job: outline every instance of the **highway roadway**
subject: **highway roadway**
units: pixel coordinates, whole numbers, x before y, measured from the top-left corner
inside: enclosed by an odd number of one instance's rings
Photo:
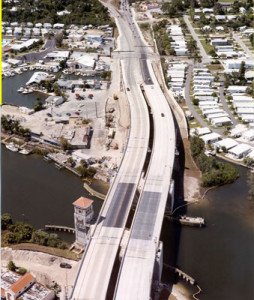
[[[154,142],[152,154],[142,194],[141,195],[132,226],[129,240],[121,265],[115,292],[115,299],[119,300],[150,299],[156,254],[159,247],[160,235],[164,214],[169,192],[175,157],[175,141],[176,143],[175,129],[172,112],[159,85],[152,69],[152,65],[148,61],[148,69],[151,75],[152,85],[144,85],[144,89],[150,104],[153,115],[154,123]]]
[[[83,257],[71,295],[71,299],[106,299],[106,296],[112,271],[119,247],[120,242],[131,206],[140,180],[148,148],[149,134],[149,119],[147,106],[145,100],[137,83],[143,81],[151,82],[149,71],[145,67],[142,74],[141,70],[141,66],[145,66],[144,62],[140,62],[138,58],[132,57],[128,57],[121,60],[124,85],[130,106],[131,118],[131,124],[130,131],[125,153],[117,175],[112,184],[103,205],[94,230],[91,234],[91,238]],[[134,48],[136,42],[133,36],[133,30],[129,25],[128,18],[124,17],[117,20],[120,33],[119,42],[119,51],[123,50],[128,51],[139,51],[143,48]],[[141,56],[138,53],[137,57]]]
[[[142,244],[145,249],[144,260],[135,260],[133,269],[129,267],[131,263],[127,264],[131,271],[130,275],[136,272],[147,280],[135,282],[130,279],[129,287],[135,289],[134,293],[137,297],[137,284],[140,284],[140,289],[146,288],[146,292],[143,298],[136,297],[127,299],[149,299],[150,290],[152,283],[153,266],[159,241],[160,233],[170,182],[173,167],[175,151],[175,130],[172,115],[168,104],[156,80],[151,64],[147,59],[151,54],[151,49],[147,47],[143,39],[140,35],[140,31],[137,25],[133,20],[133,14],[126,3],[122,1],[122,9],[120,13],[114,8],[106,4],[110,9],[111,13],[115,16],[120,34],[118,41],[118,50],[121,55],[121,61],[123,80],[130,107],[131,121],[130,133],[125,153],[117,175],[112,184],[98,218],[95,228],[91,234],[91,238],[83,257],[70,299],[106,299],[114,263],[117,258],[120,243],[135,194],[141,178],[148,147],[150,125],[147,106],[138,83],[142,83],[154,114],[156,143],[154,140],[154,148],[148,174],[145,181],[144,190],[140,199],[129,244],[138,243],[136,247]],[[147,259],[147,268],[144,268],[145,259]],[[122,292],[127,291],[125,283]],[[119,287],[123,280],[120,275]],[[135,250],[138,256],[137,248]]]

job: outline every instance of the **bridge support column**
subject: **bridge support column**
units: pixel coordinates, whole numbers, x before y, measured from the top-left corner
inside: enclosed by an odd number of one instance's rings
[[[154,271],[153,277],[153,281],[157,281],[160,282],[161,280],[162,271],[163,267],[163,244],[160,240],[159,245],[156,254],[155,260]]]
[[[172,179],[170,184],[169,191],[168,199],[167,204],[166,211],[171,211],[172,213],[174,206],[174,192],[175,184],[173,179]]]

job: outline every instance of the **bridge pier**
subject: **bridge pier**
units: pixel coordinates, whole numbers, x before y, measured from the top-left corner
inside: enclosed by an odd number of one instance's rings
[[[160,240],[157,250],[155,260],[154,270],[153,277],[153,281],[157,281],[159,282],[161,281],[161,277],[163,268],[163,244]]]

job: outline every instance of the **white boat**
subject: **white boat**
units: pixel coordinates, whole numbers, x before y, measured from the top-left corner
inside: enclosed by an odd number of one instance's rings
[[[30,154],[30,151],[26,150],[27,149],[23,149],[18,152],[24,155],[26,155]]]
[[[24,91],[24,88],[21,86],[17,91],[21,93],[22,92]]]
[[[13,142],[12,142],[8,144],[7,143],[6,148],[14,152],[18,152],[18,148],[15,146]]]
[[[34,91],[27,89],[23,89],[25,90],[21,93],[26,94],[28,94],[33,92]]]

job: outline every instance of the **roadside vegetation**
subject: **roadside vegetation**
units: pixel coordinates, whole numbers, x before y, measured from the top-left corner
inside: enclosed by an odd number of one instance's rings
[[[233,183],[237,179],[239,175],[235,167],[228,163],[220,162],[219,163],[215,157],[210,157],[206,156],[204,152],[205,150],[205,146],[203,140],[196,136],[190,138],[190,146],[192,155],[197,165],[202,173],[202,179],[201,177],[202,185],[205,187],[221,186],[221,185]]]

